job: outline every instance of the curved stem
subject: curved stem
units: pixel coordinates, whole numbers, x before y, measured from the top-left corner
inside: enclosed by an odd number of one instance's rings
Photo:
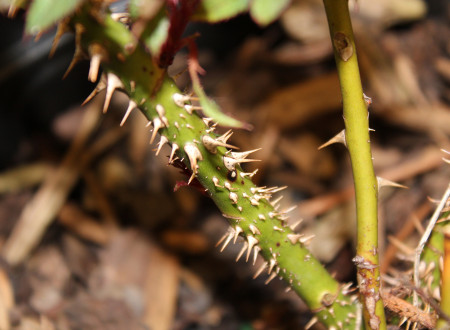
[[[357,267],[358,281],[364,311],[365,325],[372,329],[386,329],[386,324],[383,304],[380,294],[380,282],[378,252],[377,212],[377,201],[378,185],[374,172],[371,153],[368,120],[368,111],[363,92],[360,77],[353,32],[348,7],[348,0],[324,0],[324,3],[328,21],[342,93],[346,144],[350,154],[355,187],[358,233],[357,254],[354,260]]]
[[[330,328],[342,329],[355,328],[356,321],[356,306],[347,286],[341,286],[311,254],[305,246],[310,238],[293,231],[286,223],[286,214],[290,210],[278,211],[275,202],[270,199],[271,195],[282,189],[276,188],[256,187],[250,179],[253,174],[243,172],[239,164],[250,161],[245,152],[232,152],[224,147],[231,147],[226,142],[226,134],[219,138],[211,132],[215,127],[211,127],[184,102],[188,102],[189,95],[181,95],[173,80],[153,62],[150,54],[135,41],[125,26],[113,20],[103,12],[95,13],[89,6],[74,17],[71,22],[77,33],[78,47],[87,52],[92,51],[93,45],[102,46],[102,65],[108,78],[107,95],[112,86],[116,86],[126,92],[130,98],[130,109],[138,107],[153,125],[152,142],[157,133],[161,134],[160,146],[167,142],[172,148],[172,156],[184,162],[185,166],[193,172],[189,181],[197,179],[209,194],[230,224],[229,232],[224,236],[224,246],[242,236],[245,242],[240,255],[255,260],[259,254],[266,260],[260,270],[270,275],[267,282],[276,277],[283,278],[314,312],[319,320]]]

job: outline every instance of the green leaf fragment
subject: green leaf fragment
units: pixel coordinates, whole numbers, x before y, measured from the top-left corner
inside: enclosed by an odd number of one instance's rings
[[[73,13],[84,0],[35,0],[31,3],[26,21],[25,32],[28,34],[35,35],[47,29],[62,19]]]
[[[193,82],[193,88],[195,93],[198,97],[203,112],[206,116],[211,118],[220,125],[224,126],[240,128],[251,129],[251,125],[240,121],[229,116],[221,112],[219,106],[212,100],[207,97],[202,88],[200,84]]]
[[[249,7],[250,0],[202,0],[199,4],[192,18],[194,20],[205,21],[210,23],[214,23],[230,19],[239,14],[243,13],[247,11]]]
[[[164,43],[165,43],[168,37],[170,22],[163,7],[158,14],[158,15],[148,22],[144,32],[141,38],[143,39],[145,44],[151,52],[153,57],[158,56]]]
[[[129,0],[129,4],[128,6],[130,17],[134,20],[139,19],[143,19],[147,21],[154,17],[165,3],[165,0]]]
[[[275,21],[288,6],[292,0],[253,0],[250,7],[250,14],[255,22],[262,26],[265,26]]]

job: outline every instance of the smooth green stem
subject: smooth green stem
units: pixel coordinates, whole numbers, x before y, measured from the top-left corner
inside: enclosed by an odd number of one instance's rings
[[[357,255],[354,260],[358,271],[358,282],[364,309],[364,315],[366,326],[373,329],[386,329],[386,324],[383,303],[379,294],[380,286],[378,251],[377,200],[378,185],[374,172],[371,153],[368,120],[369,115],[362,88],[351,21],[348,6],[348,0],[324,0],[324,3],[328,21],[342,93],[346,142],[350,155],[354,180],[356,199],[357,221],[358,230]]]

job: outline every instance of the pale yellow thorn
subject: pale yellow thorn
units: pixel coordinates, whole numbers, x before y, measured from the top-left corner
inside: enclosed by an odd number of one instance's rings
[[[99,93],[105,89],[106,89],[107,85],[107,79],[105,74],[103,74],[98,84],[97,85],[87,98],[83,101],[82,106],[89,102],[89,101]]]
[[[215,139],[223,143],[227,143],[227,141],[231,136],[233,133],[231,129],[227,131],[227,132],[220,136]]]
[[[305,330],[308,330],[318,322],[318,319],[315,315],[305,326]]]
[[[237,263],[239,260],[247,249],[248,248],[248,244],[245,240],[243,246],[244,247],[242,247],[235,260]]]
[[[158,142],[158,147],[156,152],[156,156],[158,156],[164,144],[168,143],[168,141],[167,137],[166,137],[162,135],[161,134],[161,138],[159,144]]]
[[[294,231],[297,226],[301,223],[302,223],[303,220],[301,219],[299,220],[293,224],[291,226],[290,224],[290,229]]]
[[[63,35],[70,30],[67,23],[67,20],[63,20],[58,24],[57,28],[57,32],[56,30],[55,36],[53,40],[51,49],[49,53],[49,58],[53,57],[54,54],[56,50],[60,40],[62,36]]]
[[[231,228],[230,228],[228,233],[226,237],[226,239],[221,249],[220,248],[220,252],[223,252],[224,250],[228,245],[231,241],[234,235],[234,230]]]
[[[101,55],[97,53],[98,54],[93,54],[90,61],[90,66],[88,76],[88,80],[92,82],[95,82],[97,79],[101,61],[102,57]]]
[[[246,262],[248,262],[249,258],[249,257],[254,246],[259,243],[258,239],[252,236],[247,236],[248,246],[248,248],[246,256]]]
[[[76,23],[75,26],[75,52],[71,62],[63,77],[64,80],[70,72],[78,61],[79,61],[86,56],[85,55],[82,49],[81,44],[81,35],[84,31],[85,29],[80,23]]]
[[[172,149],[169,159],[169,164],[171,164],[174,159],[175,153],[179,148],[179,146],[175,143],[172,144]]]
[[[252,153],[253,153],[262,149],[263,148],[259,148],[248,151],[242,152],[231,152],[232,157],[237,160],[240,159],[244,159],[249,155]]]
[[[337,143],[341,143],[345,145],[346,147],[347,143],[346,145],[345,129],[344,129],[328,141],[320,146],[318,149],[319,150],[320,150],[332,144]]]
[[[303,235],[301,234],[288,234],[287,237],[289,241],[293,244],[296,244]]]
[[[258,254],[261,250],[261,248],[257,245],[256,245],[253,250],[254,250],[253,261],[253,265],[255,265],[257,258]]]
[[[123,118],[120,124],[120,126],[123,126],[131,113],[136,107],[137,109],[137,103],[132,100],[130,100],[127,109]]]
[[[274,271],[265,282],[265,285],[269,284],[277,275]]]
[[[253,279],[256,279],[265,269],[268,265],[268,262],[264,262],[256,272],[254,276],[253,275]]]
[[[196,174],[198,169],[198,165],[197,162],[203,160],[203,157],[200,151],[196,145],[192,143],[186,143],[184,147],[184,151],[185,151],[189,159],[191,167],[192,173],[192,174],[188,182],[188,184],[190,184],[194,178]],[[158,119],[160,118],[156,118],[154,119]]]
[[[379,190],[383,187],[387,187],[388,186],[400,188],[408,189],[408,187],[392,181],[379,177],[377,177],[378,188]]]
[[[152,144],[154,142],[156,135],[157,134],[159,129],[163,127],[163,122],[162,124],[161,120],[157,117],[153,119],[153,130],[151,138],[149,143]]]
[[[106,113],[109,107],[114,91],[119,88],[123,88],[124,87],[118,76],[112,73],[108,73],[107,76],[107,83],[105,100],[103,108],[103,113]]]

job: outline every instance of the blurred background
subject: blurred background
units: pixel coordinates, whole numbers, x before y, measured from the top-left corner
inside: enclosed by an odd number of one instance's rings
[[[24,12],[13,20],[0,16],[0,218],[0,329],[302,329],[311,317],[305,305],[277,279],[265,286],[266,276],[252,280],[256,267],[234,259],[241,248],[241,241],[221,252],[214,246],[227,229],[227,223],[212,202],[192,187],[173,188],[187,178],[175,168],[167,166],[168,148],[156,157],[144,116],[134,111],[124,126],[118,127],[128,103],[126,95],[115,93],[110,111],[102,116],[103,92],[84,106],[80,105],[95,86],[87,81],[88,62],[82,62],[62,81],[74,51],[72,35],[65,35],[52,59],[48,58],[55,30],[41,36],[38,42],[23,36]],[[353,264],[355,223],[351,168],[345,147],[336,145],[317,151],[318,147],[343,129],[341,98],[323,5],[320,0],[295,0],[279,21],[262,30],[245,14],[224,23],[211,25],[197,23],[189,25],[186,35],[201,32],[197,41],[200,63],[207,73],[202,79],[206,91],[228,114],[254,125],[252,132],[236,131],[230,140],[244,150],[262,148],[255,156],[261,159],[255,180],[260,186],[289,186],[282,201],[285,206],[298,205],[289,221],[304,220],[297,230],[316,235],[309,248],[340,281],[355,281]],[[386,188],[381,191],[379,207],[382,271],[388,274],[399,268],[406,273],[411,266],[407,261],[417,243],[418,231],[434,210],[435,204],[449,183],[450,166],[441,159],[450,148],[450,3],[445,0],[361,0],[351,3],[364,93],[373,99],[370,108],[371,141],[376,174],[404,185],[409,189]],[[186,53],[181,50],[170,70],[180,88],[187,89],[190,83],[186,70]],[[24,218],[33,226],[20,225]],[[403,242],[401,251],[393,241]]]

